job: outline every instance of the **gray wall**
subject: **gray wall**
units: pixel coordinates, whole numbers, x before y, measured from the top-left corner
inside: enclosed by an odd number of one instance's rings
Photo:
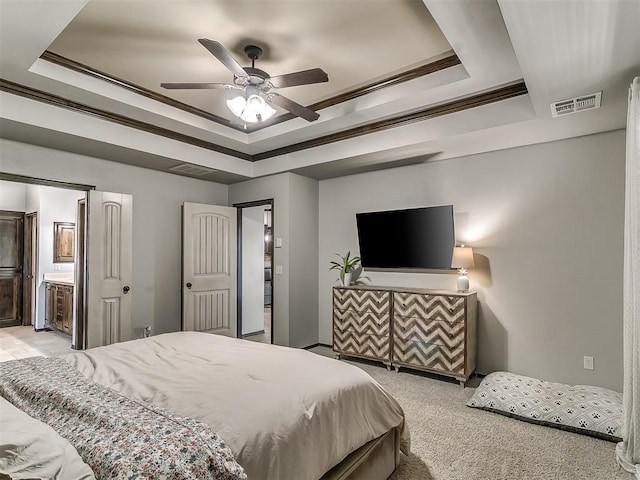
[[[290,333],[292,346],[308,346],[318,343],[318,265],[317,256],[319,241],[319,223],[318,219],[319,203],[319,186],[317,181],[300,175],[291,175],[290,233],[291,237],[290,260],[291,277],[290,296]]]
[[[320,238],[319,251],[319,341],[331,344],[331,288],[336,282],[336,274],[327,270],[335,252],[358,251],[355,212],[448,204],[454,204],[457,240],[474,248],[476,267],[470,274],[471,286],[479,295],[478,370],[483,373],[505,370],[555,381],[597,385],[621,390],[622,384],[622,263],[624,197],[624,130],[418,165],[321,181],[319,187]],[[440,273],[365,272],[371,284],[455,289],[456,274]],[[595,357],[595,371],[583,370],[584,355]]]
[[[155,333],[180,330],[181,224],[181,204],[186,201],[191,202],[227,205],[228,186],[125,165],[94,158],[17,142],[0,139],[0,171],[41,178],[94,185],[99,190],[131,194],[133,198],[133,317],[134,335],[141,336],[140,327],[151,323]]]
[[[278,265],[283,266],[283,275],[273,275],[273,286],[274,344],[302,347],[317,343],[318,325],[318,315],[317,234],[318,224],[317,181],[291,173],[285,173],[234,184],[229,187],[229,205],[272,198],[274,199],[274,217],[273,221],[274,239],[282,238],[282,247],[274,248],[273,273]]]
[[[27,211],[26,202],[26,184],[4,181],[0,180],[0,210],[23,212]]]

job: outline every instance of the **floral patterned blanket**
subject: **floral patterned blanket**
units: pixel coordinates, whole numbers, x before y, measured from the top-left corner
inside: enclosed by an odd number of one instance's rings
[[[208,425],[149,404],[134,400],[115,391],[92,382],[62,359],[35,357],[0,363],[0,395],[33,417],[47,424],[73,445],[98,478],[115,479],[220,480],[245,480],[246,476],[227,445]]]

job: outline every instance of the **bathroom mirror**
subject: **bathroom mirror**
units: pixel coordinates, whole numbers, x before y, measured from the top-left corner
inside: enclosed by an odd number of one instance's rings
[[[54,222],[54,259],[53,263],[74,263],[74,243],[75,224],[73,223]]]

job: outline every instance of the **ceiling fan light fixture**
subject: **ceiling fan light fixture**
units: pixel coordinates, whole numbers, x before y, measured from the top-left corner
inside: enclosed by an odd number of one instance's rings
[[[235,116],[240,117],[245,109],[247,103],[244,96],[241,95],[231,98],[226,101],[227,106],[229,109]]]
[[[250,94],[247,99],[242,95],[227,100],[227,106],[231,112],[245,122],[250,123],[256,123],[262,121],[266,121],[276,113],[276,110],[271,107],[258,92]]]

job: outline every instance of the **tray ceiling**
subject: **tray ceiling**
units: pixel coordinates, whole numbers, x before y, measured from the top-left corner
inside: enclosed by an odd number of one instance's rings
[[[251,66],[242,48],[248,44],[256,44],[265,51],[255,65],[273,76],[318,67],[328,72],[330,82],[281,89],[277,92],[303,105],[309,105],[336,95],[427,63],[432,59],[450,51],[451,47],[421,0],[356,1],[249,1],[194,0],[156,2],[135,0],[90,0],[49,46],[48,51],[143,88],[240,124],[226,108],[226,90],[167,90],[160,87],[160,82],[233,82],[233,74],[196,41],[200,38],[210,38],[223,44],[243,66]]]

